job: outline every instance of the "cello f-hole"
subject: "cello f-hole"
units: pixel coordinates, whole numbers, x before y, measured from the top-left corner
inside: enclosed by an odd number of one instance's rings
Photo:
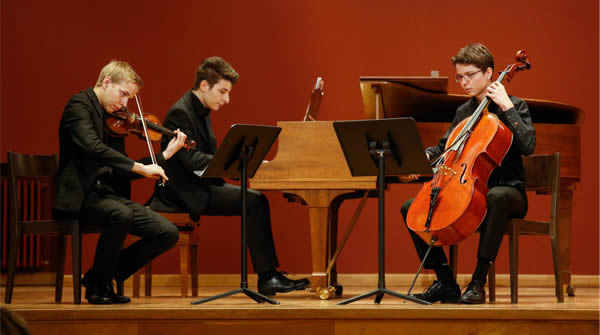
[[[467,164],[465,163],[464,163],[460,165],[462,169],[462,172],[459,181],[460,184],[465,184],[468,182],[465,180],[465,176],[467,168]]]

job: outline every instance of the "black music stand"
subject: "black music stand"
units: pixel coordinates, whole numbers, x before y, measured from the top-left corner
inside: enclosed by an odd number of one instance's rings
[[[205,170],[200,173],[201,177],[241,178],[241,204],[242,208],[241,215],[241,279],[240,288],[214,296],[192,302],[193,306],[239,293],[243,293],[259,303],[267,302],[273,304],[280,303],[270,298],[248,288],[247,269],[247,251],[246,228],[247,202],[247,183],[248,177],[253,177],[281,130],[280,127],[257,125],[245,125],[237,124],[232,126],[213,158]]]
[[[413,118],[398,118],[392,119],[353,121],[340,121],[332,123],[345,156],[349,168],[353,176],[378,176],[378,200],[379,230],[378,235],[379,243],[378,258],[379,264],[377,289],[337,303],[343,305],[375,295],[375,303],[379,304],[385,294],[387,294],[418,303],[430,305],[430,303],[410,295],[397,293],[386,288],[385,279],[385,179],[385,175],[432,174],[432,169],[428,161]]]

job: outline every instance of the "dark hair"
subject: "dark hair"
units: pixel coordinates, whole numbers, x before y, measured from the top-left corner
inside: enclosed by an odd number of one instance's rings
[[[220,80],[223,79],[227,80],[234,84],[238,81],[239,75],[228,62],[221,58],[215,56],[204,59],[196,70],[196,76],[193,89],[198,89],[202,81],[205,80],[208,82],[210,88]]]
[[[479,43],[474,43],[466,46],[459,50],[457,54],[451,58],[452,65],[461,64],[469,64],[475,66],[483,71],[487,70],[488,67],[494,69],[494,60],[492,55],[490,51],[483,44]]]

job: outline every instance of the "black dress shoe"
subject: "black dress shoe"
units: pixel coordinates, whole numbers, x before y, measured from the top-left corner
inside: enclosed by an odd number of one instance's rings
[[[132,300],[129,297],[123,296],[116,294],[114,289],[112,283],[107,283],[107,288],[110,292],[109,298],[113,304],[123,304],[128,303]]]
[[[486,300],[486,293],[484,287],[478,280],[474,280],[469,283],[466,290],[460,298],[460,303],[465,304],[484,304]]]
[[[310,282],[308,278],[302,278],[300,279],[288,279],[291,281],[298,287],[297,290],[303,290],[310,287]],[[288,273],[284,271],[279,272],[284,275],[284,276],[289,274]]]
[[[99,304],[103,305],[112,304],[112,302],[110,299],[110,291],[105,288],[104,285],[98,285],[87,272],[81,280],[81,284],[86,288],[85,295],[85,299],[87,299],[89,304]]]
[[[301,279],[294,280],[296,279],[290,279],[296,286],[297,287],[296,290],[303,290],[309,287],[310,287],[310,282],[308,278],[301,278]]]
[[[117,295],[114,290],[112,283],[100,284],[94,283],[86,274],[81,281],[81,283],[86,289],[85,297],[89,303],[94,304],[121,304],[128,303],[131,301],[129,297]]]
[[[277,272],[269,278],[259,278],[258,285],[258,291],[262,294],[268,296],[273,296],[278,292],[283,293],[304,289],[309,283],[307,279],[291,280],[285,276],[281,272]]]
[[[440,301],[443,303],[458,303],[460,295],[460,287],[455,282],[454,285],[446,285],[436,280],[425,292],[418,294],[413,294],[413,296],[419,299],[433,303]]]
[[[86,287],[85,299],[86,298],[90,304],[99,304],[103,305],[112,304],[110,297],[111,292],[104,287],[90,286]]]

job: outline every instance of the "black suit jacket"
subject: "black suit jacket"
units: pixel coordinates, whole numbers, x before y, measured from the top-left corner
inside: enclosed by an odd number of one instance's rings
[[[178,151],[166,164],[166,173],[169,179],[164,187],[157,186],[151,203],[153,209],[165,211],[187,211],[193,219],[197,220],[208,204],[210,185],[224,185],[223,179],[201,178],[193,171],[201,171],[205,169],[217,150],[216,139],[212,129],[210,118],[210,112],[190,90],[179,99],[170,109],[163,123],[164,127],[175,130],[179,129],[196,142],[196,147],[188,150],[183,149]],[[161,141],[161,147],[165,148],[170,140],[164,137]]]
[[[130,194],[130,179],[142,177],[130,171],[135,161],[126,156],[124,139],[111,137],[104,132],[104,120],[105,112],[92,88],[90,88],[72,96],[65,107],[59,126],[59,168],[56,178],[56,193],[54,205],[55,216],[62,216],[66,214],[75,214],[79,212],[87,195],[100,174],[110,176],[110,184],[118,195],[129,198]],[[164,159],[161,152],[155,156],[159,164],[164,166]],[[150,164],[150,157],[138,161],[143,164]]]

